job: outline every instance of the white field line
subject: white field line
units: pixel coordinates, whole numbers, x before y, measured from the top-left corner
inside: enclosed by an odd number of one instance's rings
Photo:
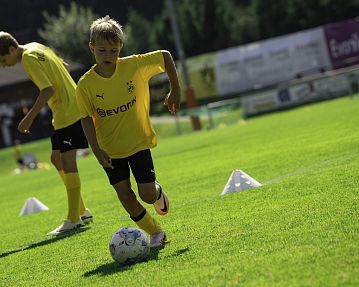
[[[321,167],[324,167],[336,162],[339,162],[347,160],[355,157],[359,155],[359,152],[352,152],[354,153],[350,153],[343,155],[327,160],[315,163],[295,170],[289,173],[278,176],[274,178],[263,183],[262,184],[262,185],[266,185],[276,183],[282,180],[295,175],[307,172],[308,171],[312,171]],[[211,200],[214,198],[218,197],[219,194],[215,194],[211,195],[207,195],[206,197],[200,198],[182,203],[176,205],[176,208],[184,206],[189,206],[197,204],[197,203],[206,201]],[[225,186],[225,181],[224,184]]]
[[[311,171],[321,167],[324,167],[333,163],[344,161],[355,157],[359,155],[359,152],[353,152],[330,159],[315,163],[311,165],[300,168],[286,174],[281,175],[274,178],[263,183],[261,184],[265,185],[275,183],[280,181],[286,178],[309,171]]]

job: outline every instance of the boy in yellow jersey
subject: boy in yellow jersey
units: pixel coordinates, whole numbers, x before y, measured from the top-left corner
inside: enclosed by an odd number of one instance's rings
[[[90,211],[86,209],[80,192],[81,188],[76,159],[76,149],[89,147],[81,126],[80,115],[77,105],[75,95],[76,84],[71,77],[67,69],[67,64],[60,58],[49,48],[41,44],[33,42],[23,45],[19,45],[15,38],[11,34],[4,32],[0,32],[0,64],[2,67],[13,66],[20,61],[29,77],[34,83],[39,88],[40,92],[35,103],[29,111],[20,122],[17,129],[22,133],[29,133],[33,121],[43,107],[48,104],[52,112],[54,132],[51,138],[52,148],[51,161],[58,171],[66,187],[68,200],[68,212],[67,219],[56,229],[47,234],[54,235],[78,228],[84,224],[92,221],[92,215]]]
[[[164,100],[170,112],[174,113],[179,109],[180,101],[180,88],[174,62],[171,55],[168,51],[155,51],[150,53],[120,58],[118,56],[123,46],[124,37],[121,26],[114,20],[107,16],[93,22],[90,29],[90,38],[89,47],[95,57],[96,63],[79,81],[76,91],[76,95],[82,119],[82,123],[86,136],[95,155],[107,174],[110,183],[116,191],[120,201],[132,220],[142,229],[150,235],[150,247],[155,248],[164,245],[166,236],[156,219],[151,216],[137,199],[130,182],[130,168],[136,181],[140,198],[146,203],[153,204],[157,213],[161,215],[167,214],[169,207],[169,203],[166,193],[162,190],[161,185],[157,182],[150,149],[156,146],[156,135],[151,124],[149,114],[150,103],[148,82],[151,77],[162,72],[167,73],[171,86],[171,90]]]

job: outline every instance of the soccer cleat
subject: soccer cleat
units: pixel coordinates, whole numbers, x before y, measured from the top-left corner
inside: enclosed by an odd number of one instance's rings
[[[155,182],[156,186],[159,186],[160,190],[160,194],[159,199],[156,200],[153,205],[156,211],[159,215],[163,216],[167,214],[169,210],[169,202],[168,198],[166,194],[163,190],[161,186],[158,182]]]
[[[166,235],[164,231],[161,230],[151,235],[150,236],[150,247],[153,248],[163,247],[166,242]]]
[[[66,219],[61,225],[52,231],[46,234],[48,235],[56,235],[60,234],[73,230],[80,228],[82,226],[84,226],[84,222],[80,219],[75,223],[70,223],[72,222],[68,219]]]
[[[85,211],[81,216],[80,214],[80,216],[84,224],[87,224],[93,221],[93,215],[89,209],[87,207]]]

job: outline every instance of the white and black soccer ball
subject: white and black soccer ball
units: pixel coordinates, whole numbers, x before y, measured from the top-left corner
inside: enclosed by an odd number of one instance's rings
[[[125,265],[147,260],[149,256],[150,249],[148,239],[145,233],[141,230],[137,228],[131,227],[125,227],[120,229],[113,235],[109,245],[110,252],[113,259],[119,263]]]

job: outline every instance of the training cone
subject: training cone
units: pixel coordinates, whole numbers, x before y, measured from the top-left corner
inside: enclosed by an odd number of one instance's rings
[[[49,208],[37,199],[34,197],[27,199],[19,215],[20,216],[39,212],[47,210],[49,210]]]
[[[241,170],[234,170],[231,175],[224,189],[221,194],[222,195],[228,194],[241,191],[252,188],[262,186],[262,184],[258,182],[254,179]]]

